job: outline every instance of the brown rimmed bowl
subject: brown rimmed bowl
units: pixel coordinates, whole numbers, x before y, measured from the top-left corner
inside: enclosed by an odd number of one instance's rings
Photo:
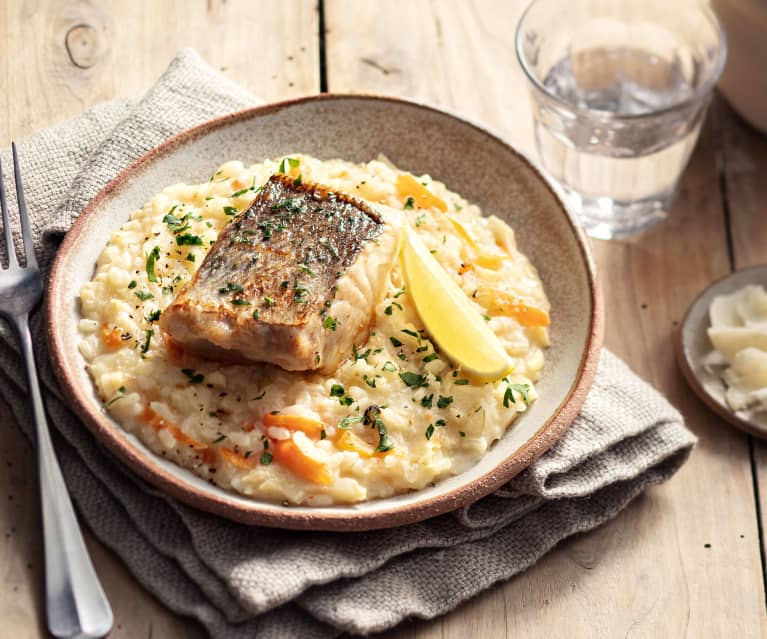
[[[321,95],[254,108],[213,120],[173,137],[138,160],[109,183],[87,206],[63,241],[51,273],[46,304],[49,349],[57,377],[72,408],[103,445],[141,477],[186,504],[244,523],[284,528],[351,531],[398,526],[432,517],[472,502],[494,491],[529,465],[561,437],[581,408],[596,371],[603,334],[603,306],[593,262],[585,239],[546,180],[520,152],[490,132],[460,117],[427,106],[394,98],[359,95]],[[519,244],[538,269],[552,305],[551,346],[538,388],[540,397],[472,469],[423,490],[353,505],[326,507],[285,506],[251,499],[211,485],[189,471],[156,456],[135,437],[125,431],[104,411],[78,349],[79,289],[93,275],[96,257],[107,243],[111,231],[120,227],[132,212],[169,184],[203,182],[224,160],[239,159],[250,163],[299,151],[325,159],[340,158],[363,163],[383,153],[398,166],[418,174],[427,172],[483,209],[508,221],[516,231]]]

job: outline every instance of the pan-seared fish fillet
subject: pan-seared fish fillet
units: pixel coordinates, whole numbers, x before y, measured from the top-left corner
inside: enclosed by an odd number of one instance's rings
[[[251,205],[224,229],[194,276],[162,314],[160,325],[181,346],[201,356],[226,360],[268,362],[289,370],[319,370],[329,374],[350,356],[354,344],[361,345],[368,337],[375,306],[382,297],[389,273],[397,253],[402,222],[398,211],[383,207],[386,219],[362,202],[315,184],[296,184],[291,176],[272,175]]]

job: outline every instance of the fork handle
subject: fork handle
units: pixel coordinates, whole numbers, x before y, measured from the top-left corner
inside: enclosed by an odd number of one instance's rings
[[[46,605],[48,628],[52,635],[62,639],[103,637],[112,629],[113,617],[110,606],[87,551],[51,440],[38,381],[27,315],[14,318],[14,326],[17,332],[26,366],[28,386],[31,397],[36,429],[45,554]]]

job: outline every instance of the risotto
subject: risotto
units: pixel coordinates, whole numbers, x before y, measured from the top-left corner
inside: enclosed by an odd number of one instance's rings
[[[413,176],[399,171],[384,159],[358,164],[297,154],[248,166],[239,161],[226,162],[204,184],[169,186],[139,209],[113,235],[97,261],[94,276],[81,290],[80,350],[107,412],[151,449],[217,485],[260,500],[317,506],[357,502],[420,489],[472,466],[536,398],[535,384],[540,374],[548,341],[548,302],[536,270],[517,247],[513,230],[497,217],[483,217],[481,210],[427,175]],[[396,257],[376,303],[369,337],[354,346],[334,373],[288,371],[270,364],[241,364],[201,358],[180,347],[159,326],[160,316],[195,273],[222,230],[247,209],[269,177],[281,173],[349,195],[371,206],[395,208],[472,302],[514,362],[513,372],[496,382],[478,383],[442,354],[424,327],[403,281],[402,267]],[[344,331],[329,313],[322,321],[324,331]]]

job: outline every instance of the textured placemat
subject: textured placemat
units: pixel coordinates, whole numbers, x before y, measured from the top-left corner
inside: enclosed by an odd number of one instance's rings
[[[33,323],[48,410],[64,475],[81,515],[97,536],[120,556],[135,577],[173,611],[198,619],[214,637],[237,639],[252,637],[281,639],[333,637],[345,630],[360,633],[384,630],[411,616],[430,618],[444,613],[494,583],[523,571],[564,538],[606,522],[649,485],[667,480],[687,458],[695,440],[671,405],[609,352],[603,350],[594,387],[569,432],[547,453],[497,493],[457,512],[414,525],[382,531],[351,534],[278,531],[235,524],[180,505],[141,482],[105,453],[61,398],[47,362],[40,312]],[[48,269],[61,238],[88,201],[124,167],[169,136],[208,119],[258,103],[255,98],[207,66],[193,50],[183,50],[141,101],[104,103],[69,122],[41,132],[20,144],[21,163],[37,249],[44,269]],[[4,330],[0,335],[0,391],[28,435],[32,434],[32,421],[16,346]],[[11,200],[14,186],[6,180]],[[0,156],[9,167],[7,151]]]

